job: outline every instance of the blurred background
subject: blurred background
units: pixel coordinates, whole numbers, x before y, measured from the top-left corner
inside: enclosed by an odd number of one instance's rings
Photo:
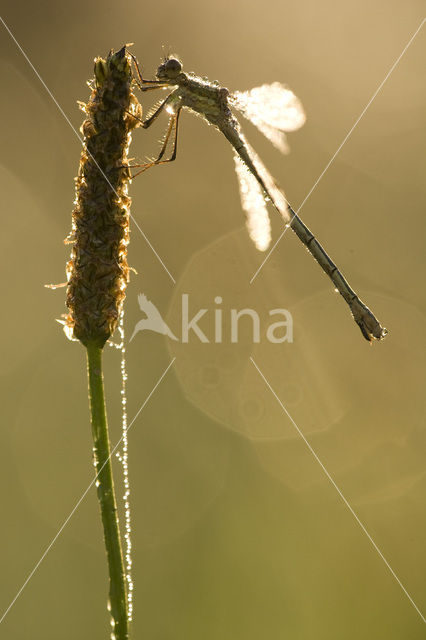
[[[426,635],[422,620],[333,487],[250,360],[254,360],[368,530],[419,608],[425,613],[426,367],[425,222],[425,26],[419,33],[304,206],[302,217],[390,333],[384,342],[369,347],[327,279],[293,234],[287,233],[251,286],[249,282],[265,256],[254,249],[245,230],[231,150],[223,137],[186,111],[181,117],[178,161],[149,171],[131,183],[132,214],[174,278],[175,285],[134,224],[128,258],[135,270],[128,288],[125,326],[128,337],[142,316],[136,296],[142,292],[155,304],[179,337],[181,294],[189,294],[190,313],[209,308],[199,327],[212,339],[216,295],[223,299],[224,341],[202,345],[194,335],[186,345],[147,331],[138,333],[127,348],[129,421],[133,418],[170,362],[177,359],[129,430],[135,609],[132,637],[163,640],[354,639],[419,640]],[[146,77],[152,78],[164,52],[178,52],[186,68],[240,91],[276,80],[290,85],[308,113],[306,126],[289,136],[291,153],[283,158],[255,128],[243,121],[245,134],[284,189],[294,208],[298,207],[421,22],[425,8],[419,0],[330,2],[267,0],[261,3],[219,0],[211,5],[188,0],[180,3],[44,2],[22,4],[4,1],[2,17],[77,130],[83,119],[75,101],[88,99],[94,58],[131,41]],[[1,357],[1,484],[3,488],[0,567],[1,616],[93,478],[84,348],[67,340],[55,319],[65,312],[65,289],[47,290],[43,284],[63,282],[76,174],[81,144],[4,27],[0,24],[2,248],[3,298]],[[3,621],[0,636],[11,639],[108,638],[106,561],[96,495],[91,489]],[[111,440],[120,438],[119,352],[106,348],[105,369]],[[229,308],[255,308],[262,321],[261,342],[254,345],[247,322],[236,345],[229,340]],[[269,309],[287,308],[294,318],[294,343],[272,344],[265,337]],[[166,125],[165,115],[149,131],[135,130],[131,154],[141,160],[156,153]],[[123,493],[119,462],[115,462],[118,494]],[[274,240],[283,228],[272,211]],[[152,102],[149,94],[140,97],[145,111]]]

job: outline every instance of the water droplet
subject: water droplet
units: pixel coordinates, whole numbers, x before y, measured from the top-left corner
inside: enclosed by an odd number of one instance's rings
[[[124,503],[124,507],[125,533],[124,537],[125,543],[124,555],[125,561],[125,574],[127,586],[127,612],[129,621],[132,621],[133,601],[133,582],[131,572],[132,563],[131,552],[132,547],[131,540],[131,515],[129,499],[130,493],[130,487],[128,469],[128,438],[127,433],[128,429],[126,384],[127,378],[124,339],[124,315],[121,311],[118,327],[121,341],[121,360],[120,364],[121,376],[121,389],[122,427],[121,450],[116,454],[122,466],[123,483],[125,491],[122,498]]]

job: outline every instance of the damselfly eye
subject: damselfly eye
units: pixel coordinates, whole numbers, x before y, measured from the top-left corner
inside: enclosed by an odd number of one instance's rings
[[[169,58],[165,63],[165,71],[168,76],[172,78],[176,77],[180,73],[182,69],[182,65],[178,59],[174,58]]]

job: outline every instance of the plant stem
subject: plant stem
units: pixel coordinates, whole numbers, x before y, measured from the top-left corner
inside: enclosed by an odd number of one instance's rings
[[[86,344],[92,433],[94,445],[94,459],[97,477],[97,493],[100,506],[109,571],[109,605],[112,618],[114,633],[115,640],[129,640],[129,626],[127,614],[127,600],[125,575],[117,509],[110,456],[110,447],[106,411],[102,367],[102,348],[93,341]]]

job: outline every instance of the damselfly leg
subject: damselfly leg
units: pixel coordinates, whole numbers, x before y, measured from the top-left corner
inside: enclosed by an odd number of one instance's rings
[[[163,143],[158,156],[156,159],[147,163],[127,165],[127,168],[141,168],[138,172],[132,176],[132,179],[136,177],[149,168],[153,166],[174,161],[176,159],[177,151],[177,147],[178,125],[181,108],[179,108],[176,112],[171,115]],[[160,106],[154,114],[146,121],[141,121],[143,127],[148,128],[156,118],[163,108],[167,100],[160,105]],[[172,146],[172,152],[169,158],[164,160],[162,159],[166,151],[170,137],[174,130]],[[136,116],[132,116],[139,120]]]
[[[165,88],[169,86],[168,84],[163,82],[159,80],[147,80],[143,79],[139,66],[138,62],[135,56],[130,51],[128,52],[132,59],[137,73],[137,78],[133,75],[134,80],[142,92],[143,91],[148,91],[146,90]]]

